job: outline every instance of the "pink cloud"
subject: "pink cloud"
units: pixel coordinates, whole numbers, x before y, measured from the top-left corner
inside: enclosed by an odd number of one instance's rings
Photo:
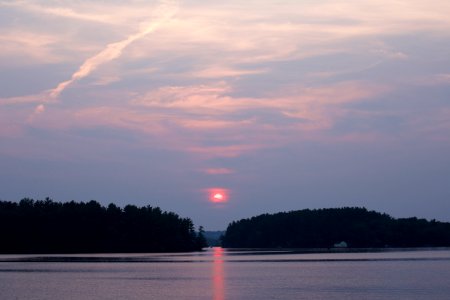
[[[350,81],[337,84],[312,87],[292,87],[262,98],[240,97],[233,96],[233,87],[223,82],[190,86],[168,86],[159,88],[144,95],[127,101],[116,99],[116,106],[105,105],[74,109],[66,109],[57,104],[44,106],[43,102],[36,106],[32,117],[28,120],[33,126],[53,130],[100,127],[125,129],[137,134],[140,140],[139,144],[144,147],[156,147],[151,141],[158,138],[158,147],[188,153],[202,160],[220,157],[238,157],[264,148],[284,146],[292,141],[292,137],[301,138],[317,138],[323,130],[331,128],[338,119],[344,117],[347,113],[342,104],[374,97],[387,91],[386,87],[358,81]],[[12,99],[16,101],[36,101],[42,99],[32,98]],[[134,96],[124,93],[118,97],[130,98]],[[227,170],[211,170],[209,172],[218,174]],[[265,112],[276,117],[265,119]],[[212,147],[212,143],[222,145]],[[254,110],[259,112],[253,115]]]
[[[227,168],[210,168],[202,170],[204,173],[212,175],[226,175],[235,173],[235,171],[231,169]]]
[[[238,127],[242,129],[243,127],[252,125],[255,122],[252,120],[246,120],[234,121],[215,119],[188,119],[186,117],[182,118],[177,118],[174,122],[183,127],[188,129],[195,130],[214,130],[230,128],[234,127],[234,128]]]
[[[45,110],[45,106],[42,104],[38,104],[40,105],[37,105],[34,111],[35,114],[40,114],[44,112]]]
[[[186,150],[189,152],[198,155],[202,158],[207,159],[218,157],[237,157],[243,154],[257,150],[263,147],[260,145],[254,145],[248,144],[244,145],[240,144],[238,145],[216,146],[201,146],[191,147]]]
[[[74,126],[107,126],[126,129],[133,131],[146,133],[149,134],[163,134],[167,133],[167,129],[162,124],[163,120],[167,119],[167,116],[163,114],[147,114],[125,108],[104,106],[102,107],[94,107],[78,110],[73,114],[72,121]]]
[[[39,103],[46,103],[55,102],[55,99],[50,95],[49,91],[45,91],[38,94],[27,95],[4,98],[0,98],[0,106],[3,105],[10,105],[19,104],[34,103],[38,102]]]
[[[194,71],[191,75],[195,77],[208,78],[218,78],[235,77],[239,77],[245,75],[250,75],[267,73],[269,71],[266,69],[256,69],[252,70],[248,69],[248,70],[224,66],[211,66],[204,69],[198,71]]]
[[[0,30],[0,42],[2,46],[0,50],[1,65],[28,65],[48,63],[61,63],[63,60],[63,56],[59,53],[54,53],[53,48],[62,40],[59,36],[51,33],[31,32],[24,29],[18,29],[14,28],[8,31]]]

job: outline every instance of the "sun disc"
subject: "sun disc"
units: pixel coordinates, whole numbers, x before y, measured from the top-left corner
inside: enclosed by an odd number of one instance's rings
[[[210,202],[215,203],[224,203],[228,201],[228,191],[227,189],[219,188],[210,188],[212,189],[208,189],[209,199]]]

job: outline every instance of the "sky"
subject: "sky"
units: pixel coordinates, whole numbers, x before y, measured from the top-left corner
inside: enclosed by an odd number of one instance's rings
[[[416,217],[450,221],[450,10],[449,0],[313,0],[251,0],[209,1],[187,0],[140,1],[0,0],[0,199],[14,201],[24,198],[87,201],[94,199],[105,205],[109,203],[157,206],[193,220],[196,226],[202,225],[208,230],[224,230],[229,222],[263,213],[331,207],[356,206],[387,213],[395,217]]]

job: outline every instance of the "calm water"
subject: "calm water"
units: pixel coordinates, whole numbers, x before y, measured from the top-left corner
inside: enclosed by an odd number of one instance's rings
[[[442,250],[366,253],[338,253],[306,254],[289,252],[229,251],[219,248],[214,248],[205,252],[197,253],[167,254],[134,254],[50,256],[32,256],[0,255],[0,299],[188,299],[211,299],[215,300],[236,299],[450,299],[450,250]]]

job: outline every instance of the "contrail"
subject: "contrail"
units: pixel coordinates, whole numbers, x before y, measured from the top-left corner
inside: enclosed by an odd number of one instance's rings
[[[140,31],[132,35],[121,41],[108,44],[105,49],[93,56],[87,59],[71,77],[69,80],[59,83],[55,88],[50,90],[50,97],[55,98],[59,96],[66,88],[76,81],[85,77],[90,74],[103,64],[120,57],[124,49],[133,42],[144,37],[148,34],[152,32],[175,15],[178,9],[178,4],[176,1],[168,0],[163,0],[152,14],[152,21],[141,23],[140,27]]]

